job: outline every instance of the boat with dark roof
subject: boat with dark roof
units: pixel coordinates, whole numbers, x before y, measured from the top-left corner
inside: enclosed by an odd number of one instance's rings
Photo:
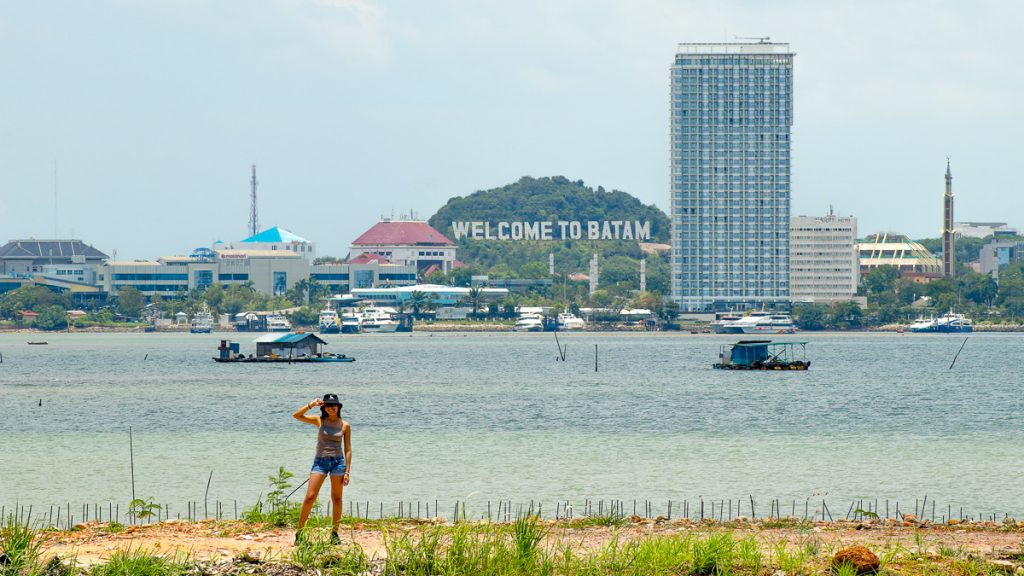
[[[355,358],[342,354],[335,354],[322,351],[327,342],[314,334],[300,332],[284,334],[267,334],[255,340],[256,352],[248,356],[240,352],[239,344],[228,340],[221,340],[218,349],[220,355],[212,359],[221,363],[319,363],[354,362]]]
[[[731,345],[723,345],[720,350],[719,361],[712,366],[717,369],[740,370],[807,370],[810,366],[810,361],[806,359],[806,341],[775,342],[768,340],[744,340]]]

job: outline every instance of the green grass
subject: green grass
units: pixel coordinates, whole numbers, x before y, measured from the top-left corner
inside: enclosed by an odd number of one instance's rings
[[[0,568],[0,576],[194,576],[223,573],[223,561],[234,565],[230,574],[356,576],[373,573],[388,576],[768,576],[781,571],[788,576],[827,574],[845,576],[852,573],[845,567],[830,568],[831,559],[842,545],[819,531],[801,530],[779,537],[777,532],[738,533],[723,525],[668,524],[657,528],[649,524],[599,524],[593,518],[555,523],[545,522],[532,515],[520,515],[511,523],[461,521],[455,524],[435,524],[395,518],[377,521],[346,517],[341,529],[342,544],[331,544],[330,519],[319,518],[307,525],[300,546],[260,556],[245,551],[235,558],[213,558],[201,563],[190,557],[131,547],[115,551],[105,563],[85,568],[50,557],[44,543],[55,537],[51,531],[37,531],[10,518],[0,525],[0,545],[11,561]],[[909,544],[888,538],[868,545],[882,560],[882,575],[911,575],[947,574],[974,576],[1005,573],[1005,568],[992,563],[996,558],[1024,566],[1024,550],[972,552],[955,543],[923,532],[903,533]],[[382,530],[385,555],[371,559],[353,539],[356,527]],[[602,545],[587,544],[596,534],[605,539]],[[117,532],[119,527],[112,526],[99,532]]]
[[[292,553],[290,559],[293,564],[308,570],[316,570],[326,574],[342,576],[355,576],[364,572],[369,569],[369,560],[360,546],[353,542],[346,542],[336,545],[330,543],[330,529],[304,528],[302,540]]]
[[[115,550],[108,561],[104,564],[94,565],[89,572],[90,576],[177,576],[186,574],[194,563],[190,561],[188,556],[177,554],[163,554],[142,548],[130,548]]]
[[[42,573],[44,566],[42,566],[42,544],[35,530],[12,515],[6,518],[0,519],[0,548],[7,559],[0,567],[0,576],[32,576]]]

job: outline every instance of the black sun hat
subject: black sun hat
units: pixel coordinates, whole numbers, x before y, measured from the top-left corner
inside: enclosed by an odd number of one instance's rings
[[[338,406],[340,409],[343,405],[339,400],[337,394],[324,394],[323,401],[323,406]]]

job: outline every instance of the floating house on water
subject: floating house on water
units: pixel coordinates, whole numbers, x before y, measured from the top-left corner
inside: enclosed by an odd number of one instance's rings
[[[313,333],[288,333],[286,334],[267,334],[256,339],[256,353],[248,357],[240,352],[239,344],[226,340],[222,340],[218,348],[219,356],[213,359],[218,362],[279,362],[290,363],[313,362],[351,362],[355,360],[351,357],[324,352],[321,348],[328,343]]]

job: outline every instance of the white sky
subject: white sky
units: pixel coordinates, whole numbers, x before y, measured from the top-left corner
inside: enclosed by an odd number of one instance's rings
[[[73,235],[121,258],[149,258],[246,236],[250,163],[258,164],[261,229],[278,224],[318,243],[320,254],[344,255],[350,242],[385,213],[431,215],[450,197],[509,183],[524,175],[558,175],[628,192],[668,210],[669,68],[678,42],[726,41],[738,36],[769,36],[796,51],[793,214],[822,214],[833,204],[840,213],[858,216],[861,235],[887,229],[925,238],[939,235],[946,154],[952,156],[958,220],[996,220],[1024,227],[1024,195],[1018,177],[1024,130],[1024,2],[886,1],[560,1],[182,0],[106,0],[63,2],[0,1],[0,239],[54,237],[54,164],[57,168],[57,236]]]

